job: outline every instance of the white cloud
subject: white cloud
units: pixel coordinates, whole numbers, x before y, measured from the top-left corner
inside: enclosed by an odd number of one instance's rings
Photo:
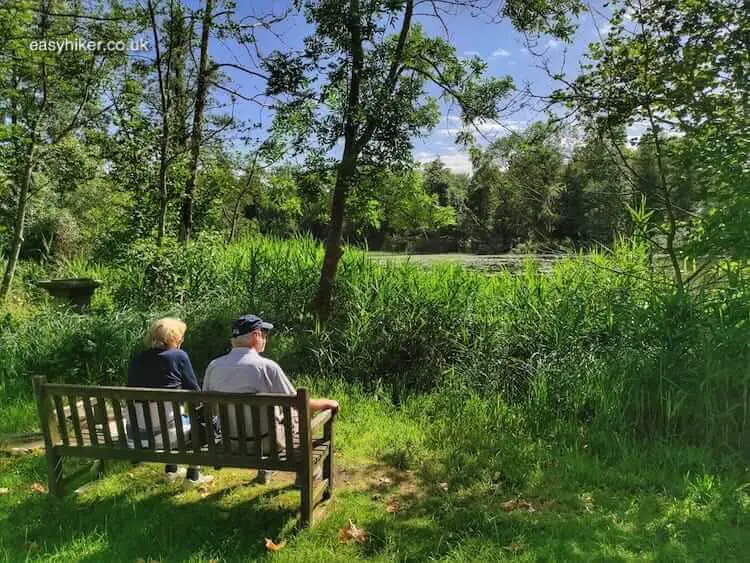
[[[415,160],[421,163],[429,162],[439,158],[446,167],[454,173],[469,174],[472,172],[471,162],[467,153],[456,151],[442,154],[423,151],[414,154]]]
[[[472,133],[476,133],[478,129],[481,134],[491,137],[512,132],[519,131],[526,127],[529,124],[523,120],[505,120],[501,122],[489,121],[477,122],[476,127],[469,127],[468,130]],[[460,118],[452,116],[447,116],[446,121],[449,126],[438,129],[437,134],[447,136],[454,136],[461,130],[460,123]]]
[[[499,48],[492,52],[491,56],[494,57],[507,57],[511,56],[511,53],[505,49],[501,48]]]
[[[555,49],[559,46],[560,42],[560,41],[554,39],[550,39],[545,45],[546,50],[547,49]]]

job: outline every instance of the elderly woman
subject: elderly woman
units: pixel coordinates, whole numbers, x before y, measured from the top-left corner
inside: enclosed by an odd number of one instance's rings
[[[175,318],[162,318],[152,322],[144,341],[147,349],[137,354],[130,363],[128,373],[128,387],[182,389],[200,391],[188,354],[180,349],[187,326],[183,321]],[[185,488],[213,481],[213,477],[206,475],[201,476],[199,467],[189,467],[186,473]],[[165,472],[168,479],[173,480],[179,476],[177,465],[165,465]],[[145,427],[143,408],[136,411],[139,429]],[[166,412],[168,428],[174,429],[174,416],[180,413]],[[159,413],[155,411],[151,413],[155,429],[159,428]],[[161,441],[158,435],[156,440]]]

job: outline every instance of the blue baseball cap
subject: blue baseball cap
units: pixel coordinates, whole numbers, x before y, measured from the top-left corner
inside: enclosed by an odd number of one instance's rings
[[[244,315],[232,322],[232,337],[236,337],[242,335],[250,333],[255,330],[260,329],[268,331],[273,329],[273,324],[264,321],[259,317],[255,315]]]

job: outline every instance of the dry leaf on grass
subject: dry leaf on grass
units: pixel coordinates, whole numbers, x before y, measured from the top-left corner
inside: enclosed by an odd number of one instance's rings
[[[378,479],[380,483],[388,485],[388,484],[392,484],[392,479],[388,477],[379,477],[379,479]]]
[[[34,482],[31,486],[31,490],[34,492],[43,493],[47,493],[48,491],[46,486],[40,483],[36,482]]]
[[[386,507],[386,511],[390,513],[395,513],[399,511],[400,509],[400,505],[399,500],[395,498],[392,498],[387,502]]]
[[[201,485],[198,489],[198,491],[201,497],[204,498],[210,494],[209,486],[205,485]]]
[[[512,543],[507,546],[504,546],[503,549],[510,552],[514,554],[516,554],[523,550],[523,546],[521,544],[517,543]]]
[[[280,550],[286,545],[285,541],[278,544],[276,544],[269,538],[265,538],[265,546],[268,551],[275,552]]]
[[[585,493],[581,496],[581,500],[583,504],[585,509],[590,512],[592,511],[594,507],[593,498],[591,494]]]
[[[6,495],[9,493],[9,489],[4,487],[2,488],[0,488],[0,495]]]
[[[440,483],[439,484],[439,488],[447,492],[448,490],[448,483],[446,482],[442,482]]]
[[[517,509],[524,509],[529,512],[536,512],[536,510],[529,502],[519,499],[511,499],[500,504],[503,511],[510,512]]]
[[[350,519],[346,527],[340,529],[338,536],[341,543],[348,543],[352,540],[358,543],[363,544],[367,539],[367,533],[364,529],[356,527],[353,523]]]

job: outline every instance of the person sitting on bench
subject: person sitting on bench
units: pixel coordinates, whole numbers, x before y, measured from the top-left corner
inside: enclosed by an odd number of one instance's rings
[[[188,354],[180,348],[187,328],[184,322],[175,318],[162,318],[152,322],[144,341],[147,349],[137,354],[130,363],[127,383],[129,387],[200,390]],[[199,466],[191,466],[186,470],[184,485],[187,488],[212,482],[214,478],[209,475],[201,475]],[[140,430],[146,427],[143,403],[136,403],[137,422],[129,419],[130,437],[134,434],[132,430],[134,423]],[[166,405],[167,427],[175,433],[174,416],[182,416]],[[165,466],[165,475],[171,482],[180,475],[177,465],[169,464]],[[155,432],[160,428],[158,411],[154,402],[149,409]],[[154,436],[160,444],[160,434]],[[173,437],[170,442],[176,442]]]
[[[203,385],[203,391],[243,393],[272,393],[288,395],[296,395],[295,389],[278,363],[261,355],[264,351],[272,324],[264,321],[256,315],[243,315],[232,323],[232,350],[227,354],[213,359],[206,369]],[[321,398],[309,400],[310,407],[313,412],[326,409],[339,410],[338,401]],[[269,429],[266,417],[261,420],[261,434],[275,433],[277,446],[285,444],[281,424],[274,429]],[[255,481],[263,484],[269,482],[272,476],[272,470],[259,470]],[[223,440],[237,441],[237,428],[222,429]],[[272,441],[263,439],[263,450],[267,451]],[[283,420],[280,412],[276,412],[277,423]],[[248,426],[252,418],[248,412],[245,417]],[[252,430],[248,430],[246,434],[253,436]],[[234,421],[234,417],[230,415],[230,421]]]

